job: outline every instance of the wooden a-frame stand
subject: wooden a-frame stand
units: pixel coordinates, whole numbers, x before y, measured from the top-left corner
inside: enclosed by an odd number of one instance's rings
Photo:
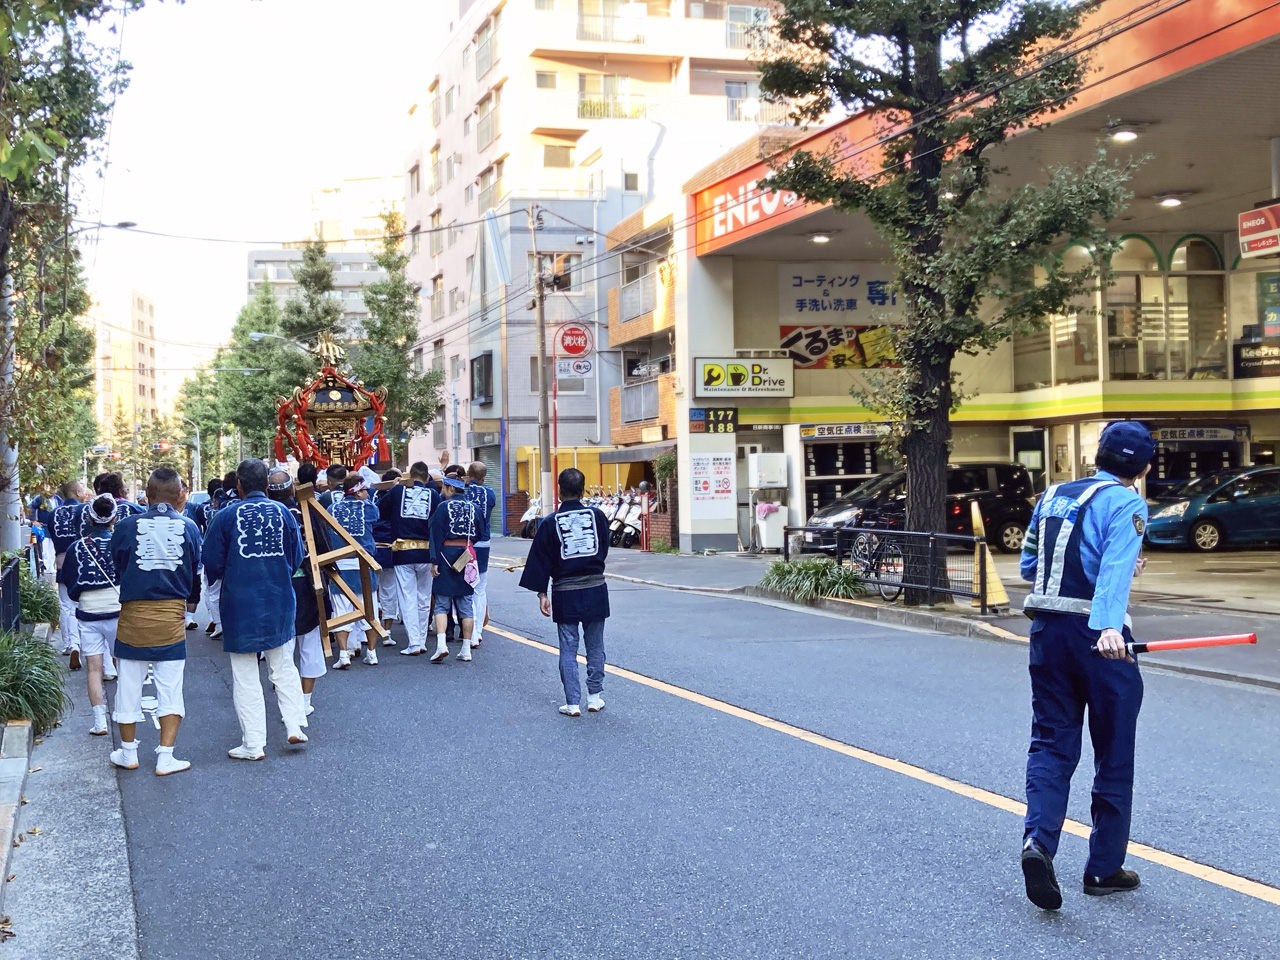
[[[303,523],[303,533],[306,540],[319,617],[319,628],[325,656],[333,656],[329,632],[364,619],[378,636],[385,639],[390,636],[376,615],[373,597],[372,574],[381,571],[381,566],[332,516],[316,499],[313,485],[305,484],[296,487],[296,496]],[[325,587],[326,577],[351,603],[356,610],[330,619],[326,618]],[[360,562],[360,578],[363,597],[358,596],[342,577],[337,567],[338,560],[357,558]],[[340,539],[343,545],[321,554],[317,548],[314,523],[322,520]]]

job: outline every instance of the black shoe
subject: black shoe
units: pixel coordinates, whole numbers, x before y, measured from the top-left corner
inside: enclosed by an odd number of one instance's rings
[[[1114,893],[1132,890],[1140,885],[1138,873],[1121,868],[1106,878],[1099,877],[1086,874],[1083,879],[1083,891],[1086,895],[1095,896],[1106,896]]]
[[[1027,897],[1036,906],[1045,910],[1059,910],[1062,905],[1062,894],[1055,875],[1052,858],[1033,840],[1028,841],[1021,854],[1021,866],[1024,877]]]
[[[205,627],[205,633],[208,635],[212,635],[216,628],[216,623],[212,621]]]

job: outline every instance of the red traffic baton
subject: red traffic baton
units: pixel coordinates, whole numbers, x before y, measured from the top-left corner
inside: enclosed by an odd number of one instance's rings
[[[1186,649],[1236,645],[1257,644],[1256,633],[1247,634],[1137,642],[1126,643],[1126,649],[1131,654]],[[1099,652],[1096,644],[1091,647],[1092,652]]]

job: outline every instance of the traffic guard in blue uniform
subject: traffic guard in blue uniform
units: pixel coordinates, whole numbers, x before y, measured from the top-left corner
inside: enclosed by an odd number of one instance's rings
[[[1123,869],[1130,828],[1137,720],[1144,688],[1137,663],[1125,647],[1132,639],[1127,609],[1132,578],[1143,562],[1139,558],[1147,516],[1146,501],[1133,487],[1148,472],[1155,445],[1148,427],[1124,420],[1110,424],[1100,436],[1094,477],[1050,486],[1035,507],[1021,557],[1021,575],[1033,584],[1023,608],[1032,619],[1030,650],[1033,722],[1026,777],[1027,809],[1021,862],[1028,898],[1041,909],[1058,910],[1063,902],[1052,864],[1067,809],[1070,782],[1079,760],[1086,707],[1095,756],[1090,847],[1083,883],[1085,894],[1101,896],[1138,887],[1138,874]]]
[[[582,472],[570,467],[559,474],[560,508],[539,525],[519,585],[538,594],[542,615],[552,617],[557,626],[559,642],[559,665],[566,703],[558,708],[560,713],[574,717],[581,716],[578,662],[579,630],[586,650],[587,668],[588,712],[597,712],[605,708],[602,696],[605,664],[604,629],[610,610],[604,573],[609,544],[608,520],[600,510],[581,503],[586,481]]]

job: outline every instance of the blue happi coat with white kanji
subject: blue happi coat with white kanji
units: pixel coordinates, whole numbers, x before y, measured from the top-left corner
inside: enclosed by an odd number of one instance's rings
[[[70,501],[54,509],[50,522],[46,528],[53,542],[56,555],[65,554],[73,542],[85,534],[81,528],[82,514],[86,505],[78,501]]]
[[[429,541],[431,536],[430,521],[439,501],[437,494],[421,481],[417,481],[412,486],[398,485],[388,490],[378,502],[379,518],[384,526],[388,542],[403,541]],[[393,550],[392,565],[430,564],[433,560],[430,549]]]
[[[579,500],[562,501],[558,510],[540,523],[528,556],[519,586],[540,594],[547,593],[550,582],[554,622],[559,623],[589,623],[607,619],[610,614],[608,592],[604,577],[605,564],[609,548],[608,520],[599,509],[584,506]]]
[[[380,518],[377,505],[369,499],[363,499],[348,494],[343,496],[340,501],[334,503],[330,511],[333,517],[354,540],[373,557],[376,550],[374,529]],[[343,580],[358,593],[362,590],[357,557],[338,561],[339,573]]]
[[[223,582],[220,600],[224,650],[231,653],[256,653],[282,646],[294,637],[295,597],[292,579],[303,557],[303,546],[297,523],[286,505],[269,500],[264,493],[255,490],[242,500],[231,501],[215,514],[209,526],[204,545],[204,566],[209,582]]]
[[[141,514],[135,513],[116,522],[110,545],[111,557],[119,583],[121,604],[142,600],[181,600],[185,603],[191,595],[201,560],[201,539],[198,529],[192,521],[167,503],[157,503]],[[161,646],[133,646],[118,636],[116,647],[116,656],[127,659],[154,661],[185,659],[185,640]]]
[[[478,515],[478,530],[474,547],[477,558],[478,569],[482,573],[487,571],[490,556],[492,515],[496,505],[496,496],[490,488],[478,483],[468,482],[465,493],[468,499],[476,506]]]
[[[110,590],[114,593],[118,592],[117,577],[111,551],[112,528],[96,525],[91,536],[74,540],[66,551],[65,560],[57,575],[57,582],[65,586],[71,599],[78,602],[84,593],[99,590]],[[114,619],[118,616],[118,604],[116,611],[95,613],[76,608],[76,620],[97,621]]]
[[[460,543],[450,546],[446,541],[465,541],[467,545],[475,542],[477,529],[477,511],[474,504],[463,496],[459,494],[440,502],[431,521],[432,562],[436,565],[437,573],[433,588],[434,595],[452,597],[473,595],[473,587],[466,582],[464,573],[453,569],[452,565],[461,554],[468,552],[468,546]]]

